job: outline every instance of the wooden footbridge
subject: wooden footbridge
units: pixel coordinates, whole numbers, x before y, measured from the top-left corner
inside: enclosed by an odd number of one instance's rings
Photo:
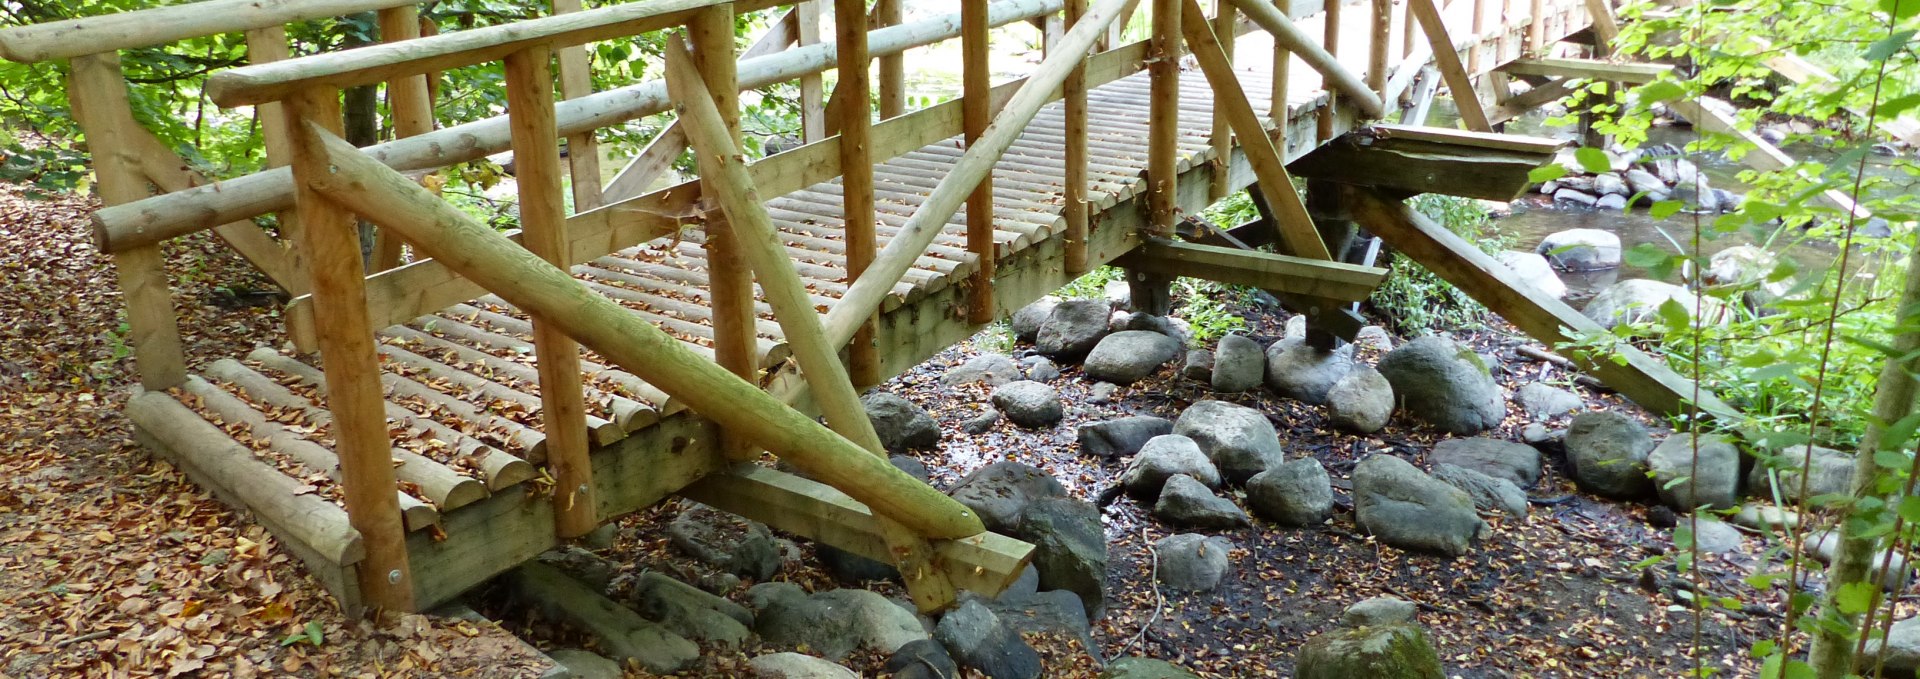
[[[0,31],[0,58],[71,63],[70,97],[97,164],[99,245],[116,259],[143,390],[126,407],[142,441],[271,529],[348,607],[429,608],[600,524],[678,494],[897,566],[920,607],[943,608],[960,588],[997,593],[1022,570],[1032,546],[990,532],[963,506],[889,465],[855,391],[902,371],[1100,264],[1124,263],[1143,305],[1164,305],[1168,276],[1202,276],[1274,290],[1309,317],[1323,342],[1354,329],[1346,307],[1368,295],[1383,271],[1341,260],[1355,223],[1447,277],[1543,340],[1560,341],[1591,324],[1399,202],[1419,191],[1510,199],[1558,144],[1485,131],[1544,98],[1508,97],[1503,68],[1543,55],[1560,40],[1611,31],[1605,0],[1374,0],[1364,3],[1150,0],[1150,38],[1124,44],[1119,30],[1140,0],[968,0],[948,15],[902,23],[898,0],[839,0],[834,39],[819,36],[820,0],[639,0],[581,12],[579,0],[556,0],[552,17],[424,37],[409,0],[209,1]],[[257,106],[272,170],[217,181],[197,176],[131,117],[118,53],[200,35],[245,31],[256,63],[212,74],[206,90],[221,107]],[[291,294],[286,333],[250,355],[187,366],[159,244],[209,228]],[[520,230],[498,233],[423,187],[421,173],[507,150],[515,156]],[[799,80],[808,144],[749,162],[738,147],[739,92]],[[506,115],[435,129],[428,81],[447,69],[501,61],[509,97]],[[666,32],[665,79],[592,92],[581,44]],[[907,111],[903,76],[915,48],[957,38],[965,58],[963,97]],[[384,44],[288,60],[286,23],[378,10]],[[1246,186],[1261,192],[1267,216],[1208,245],[1174,239],[1180,217]],[[1592,372],[1651,407],[1677,412],[1687,385],[1643,355],[1593,362]],[[671,110],[677,121],[610,184],[601,184],[595,130]],[[361,149],[340,139],[342,88],[385,82],[397,139]],[[990,27],[1024,21],[1046,31],[1046,58],[1023,80],[990,82]],[[1468,131],[1364,123],[1423,111],[1441,79],[1456,93]],[[767,37],[736,53],[736,14],[779,12]],[[691,149],[699,178],[648,192],[673,159]],[[764,451],[785,459],[805,477],[751,463]],[[381,234],[365,258],[356,223],[364,219]],[[1307,200],[1294,190],[1287,164],[1312,178]],[[277,212],[277,239],[252,220]],[[837,68],[838,83],[827,97],[820,74]]]

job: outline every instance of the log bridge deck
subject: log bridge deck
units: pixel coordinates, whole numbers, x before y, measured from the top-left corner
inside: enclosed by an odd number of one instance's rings
[[[265,9],[235,0],[212,1],[0,32],[0,56],[17,61],[71,59],[75,113],[98,148],[129,149],[98,157],[101,246],[117,258],[144,389],[126,407],[142,441],[271,529],[345,605],[425,610],[607,521],[680,494],[899,566],[922,607],[943,607],[957,588],[997,592],[1021,571],[1031,546],[982,530],[977,519],[873,457],[872,431],[846,418],[853,389],[898,374],[1094,267],[1120,259],[1148,286],[1168,275],[1212,276],[1276,290],[1339,335],[1339,307],[1367,296],[1381,271],[1338,261],[1328,227],[1354,219],[1543,338],[1583,329],[1572,310],[1514,285],[1507,272],[1398,203],[1421,190],[1509,198],[1555,143],[1417,127],[1360,127],[1396,109],[1425,109],[1438,71],[1456,92],[1505,77],[1496,70],[1588,29],[1597,0],[1371,2],[1346,7],[1233,0],[1211,17],[1192,1],[1153,0],[1153,39],[1122,45],[1116,30],[1139,0],[1022,0],[964,4],[956,15],[900,24],[897,3],[881,0],[871,32],[842,26],[836,41],[820,42],[817,3],[646,0],[589,11],[555,0],[556,15],[507,27],[420,38],[412,4],[390,0],[303,0]],[[128,113],[116,52],[198,35],[246,29],[257,64],[214,74],[208,89],[218,104],[261,106],[272,170],[211,184],[189,174]],[[262,350],[188,369],[181,355],[156,244],[218,224],[215,231],[296,297],[286,312],[292,351]],[[397,171],[431,170],[510,148],[516,150],[523,230],[508,239],[471,223]],[[1267,230],[1285,256],[1172,242],[1174,220],[1248,186],[1272,187]],[[748,164],[737,156],[737,91],[799,79],[808,144]],[[425,73],[504,59],[509,114],[433,131]],[[582,43],[666,30],[692,39],[669,41],[668,79],[595,94],[584,83]],[[901,107],[903,50],[958,36],[969,61],[964,97],[914,112]],[[387,44],[285,61],[284,23],[378,8]],[[400,139],[359,151],[337,140],[339,87],[387,82]],[[672,109],[679,120],[610,185],[600,186],[593,130]],[[1023,21],[1046,27],[1049,56],[1025,81],[987,83],[987,27]],[[1657,409],[1676,409],[1677,378],[1640,356],[1630,367],[1596,360],[1595,373]],[[1313,155],[1296,169],[1335,180],[1336,207],[1301,204],[1283,165]],[[786,11],[761,42],[737,55],[731,41],[734,12]],[[690,146],[702,178],[646,193],[664,166]],[[1502,94],[1484,111],[1477,95],[1462,104],[1469,127],[1485,128],[1519,107]],[[380,226],[371,276],[362,268],[353,215]],[[785,456],[819,482],[744,463],[764,449]],[[881,123],[866,123],[867,61],[880,61]],[[818,74],[838,64],[849,99],[826,99]],[[283,243],[248,222],[279,212]],[[561,202],[563,164],[575,175],[572,213]],[[1184,44],[1194,55],[1186,66],[1155,56]],[[1462,147],[1481,165],[1444,165]],[[403,239],[416,259],[398,262]]]

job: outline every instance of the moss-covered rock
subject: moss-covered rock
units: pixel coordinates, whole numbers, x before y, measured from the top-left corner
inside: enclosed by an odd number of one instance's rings
[[[1347,679],[1357,677],[1376,679],[1444,679],[1444,674],[1438,657],[1424,631],[1411,623],[1391,624],[1332,630],[1312,639],[1301,649],[1296,668],[1298,679]]]
[[[1114,660],[1108,664],[1106,670],[1100,675],[1101,679],[1197,679],[1197,675],[1170,663],[1156,659],[1137,657],[1128,657]]]

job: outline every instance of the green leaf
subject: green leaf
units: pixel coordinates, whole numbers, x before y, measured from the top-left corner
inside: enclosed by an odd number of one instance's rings
[[[1684,207],[1684,202],[1676,200],[1664,200],[1653,203],[1649,209],[1649,215],[1654,219],[1664,219],[1677,213]]]
[[[1655,81],[1642,86],[1636,89],[1636,93],[1642,106],[1654,103],[1677,100],[1685,96],[1686,92],[1680,83],[1672,81]]]
[[[1920,12],[1920,0],[1880,0],[1879,5],[1880,9],[1898,19],[1904,19],[1909,18]]]
[[[1591,173],[1600,174],[1611,171],[1611,162],[1606,153],[1601,149],[1588,147],[1583,147],[1575,150],[1575,158],[1582,168]]]
[[[1626,264],[1633,267],[1643,269],[1653,269],[1665,265],[1671,257],[1671,253],[1656,244],[1649,242],[1644,242],[1635,245],[1622,254]]]
[[[1898,450],[1881,450],[1874,453],[1874,460],[1877,466],[1887,469],[1906,469],[1910,464],[1910,460],[1906,454]]]
[[[1555,162],[1532,169],[1528,176],[1530,183],[1542,183],[1555,180],[1565,176],[1567,171],[1565,167]]]
[[[1691,325],[1691,317],[1686,306],[1677,299],[1669,298],[1658,307],[1658,313],[1663,322],[1670,328],[1676,329],[1682,329]]]
[[[1834,600],[1841,612],[1850,615],[1855,615],[1863,613],[1871,607],[1878,582],[1849,582],[1842,585],[1833,592]]]
[[[1896,510],[1899,515],[1909,523],[1913,523],[1920,522],[1920,496],[1908,496],[1902,498]]]
[[[1894,118],[1920,105],[1920,93],[1890,99],[1881,103],[1878,108],[1878,115],[1883,117]],[[1914,7],[1920,7],[1920,0],[1907,0],[1908,5]]]
[[[1884,61],[1889,59],[1894,55],[1907,48],[1916,31],[1911,29],[1896,32],[1883,39],[1876,41],[1869,46],[1864,57],[1871,61]]]

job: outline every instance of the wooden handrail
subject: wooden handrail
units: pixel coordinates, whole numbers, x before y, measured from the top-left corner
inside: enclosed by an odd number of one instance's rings
[[[490,289],[520,308],[549,318],[563,331],[624,369],[671,394],[726,429],[742,433],[810,474],[931,539],[972,537],[985,531],[981,520],[966,507],[833,432],[714,363],[691,352],[685,344],[523,248],[325,130],[311,126],[304,132],[325,148],[332,170],[312,178],[313,188],[352,211],[399,232],[420,249]]]
[[[636,2],[393,43],[379,45],[221,71],[207,78],[206,91],[215,104],[229,107],[281,100],[300,90],[317,86],[345,88],[499,60],[513,53],[538,44],[556,48],[635,35],[683,24],[693,10],[730,4],[731,0],[643,0]]]
[[[94,216],[96,242],[105,252],[112,253],[202,231],[210,225],[243,220],[292,207],[293,183],[291,171],[279,168],[101,209]],[[510,145],[510,124],[504,115],[366,147],[364,151],[386,165],[404,171],[443,167],[506,150]],[[663,81],[653,80],[557,103],[556,120],[560,134],[570,136],[663,112],[671,106]],[[837,47],[831,42],[739,62],[739,85],[744,92],[835,68]],[[954,14],[871,31],[870,52],[876,56],[898,53],[958,36],[959,15]],[[1063,0],[999,0],[989,7],[989,21],[996,26],[1059,10]]]
[[[827,318],[828,336],[837,345],[850,341],[861,324],[878,310],[886,295],[939,234],[976,185],[987,174],[1045,103],[1049,101],[1110,23],[1114,21],[1127,0],[1100,0],[1082,17],[1082,21],[1060,39],[1058,51],[1047,57],[996,117],[976,144],[971,145],[877,257],[870,268],[850,286]]]
[[[79,56],[150,47],[190,38],[247,31],[315,19],[413,5],[419,0],[300,0],[296,2],[262,2],[258,0],[205,0],[197,2],[0,29],[0,58],[21,63],[66,59]]]

